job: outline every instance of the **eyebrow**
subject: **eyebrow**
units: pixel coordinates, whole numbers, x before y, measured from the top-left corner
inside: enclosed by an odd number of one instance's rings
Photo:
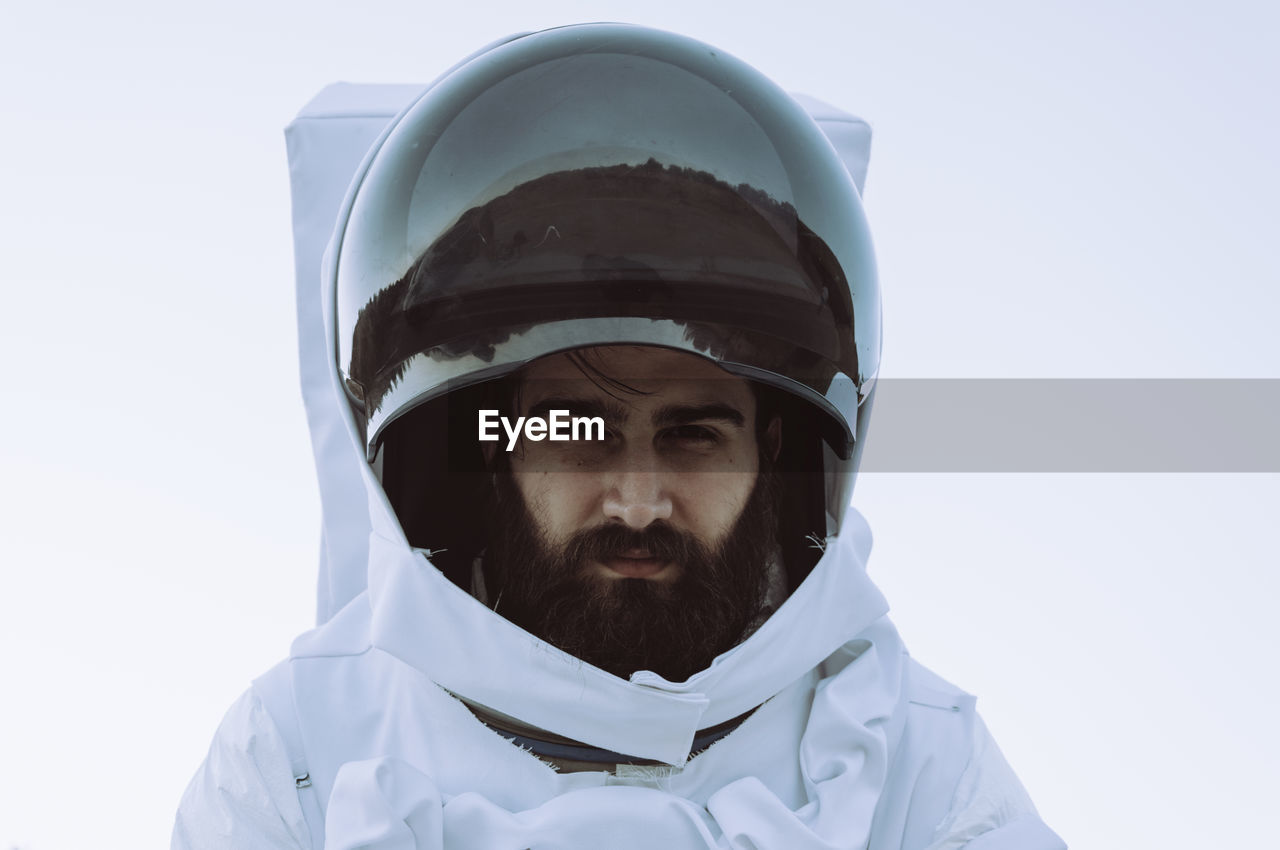
[[[653,417],[653,425],[660,427],[675,426],[704,421],[721,421],[733,426],[741,428],[745,423],[745,417],[736,407],[722,403],[710,403],[698,405],[671,405],[665,406],[656,411]]]
[[[661,407],[653,414],[652,423],[655,427],[670,427],[705,421],[719,421],[740,428],[745,426],[745,416],[737,408],[725,403],[709,403],[705,404],[674,404]],[[601,417],[607,422],[618,424],[626,422],[629,417],[629,410],[621,403],[592,398],[551,397],[542,400],[531,406],[525,415],[545,418],[553,410],[567,410],[573,416]]]

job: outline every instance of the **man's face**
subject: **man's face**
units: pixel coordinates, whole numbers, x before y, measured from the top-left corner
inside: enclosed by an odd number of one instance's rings
[[[605,440],[522,441],[509,456],[510,475],[500,474],[485,569],[498,612],[549,642],[623,677],[638,669],[651,669],[675,681],[688,677],[734,644],[761,608],[775,532],[771,477],[760,475],[762,454],[757,435],[756,400],[749,383],[696,356],[657,348],[622,346],[590,349],[541,359],[526,368],[516,400],[514,415],[548,417],[552,409],[605,420]],[[776,440],[776,422],[766,432]]]

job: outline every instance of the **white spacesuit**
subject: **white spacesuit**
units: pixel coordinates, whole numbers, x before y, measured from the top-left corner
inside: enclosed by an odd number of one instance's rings
[[[749,67],[701,43],[636,27],[595,25],[547,31],[499,43],[473,56],[412,101],[374,145],[342,207],[323,273],[322,310],[300,299],[304,382],[324,497],[325,541],[319,627],[296,640],[288,659],[261,678],[230,710],[179,809],[172,847],[387,848],[871,848],[1048,850],[1065,846],[1042,822],[974,711],[974,700],[910,659],[865,568],[871,531],[848,503],[871,403],[879,355],[879,294],[857,190],[866,161],[866,125],[810,103],[826,125],[837,124],[843,162],[802,108]],[[485,552],[462,481],[471,481],[444,403],[556,351],[622,343],[683,351],[785,394],[814,424],[792,429],[790,535],[776,566],[785,599],[743,639],[683,682],[644,669],[622,679],[561,651],[496,613],[476,586]],[[313,238],[334,207],[300,204],[295,180],[295,215]],[[295,165],[315,153],[294,129],[290,142]],[[313,274],[300,248],[299,275]],[[360,150],[359,133],[338,143]]]

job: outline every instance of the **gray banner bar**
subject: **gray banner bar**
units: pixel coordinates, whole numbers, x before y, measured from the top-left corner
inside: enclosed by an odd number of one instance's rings
[[[1280,472],[1280,379],[884,379],[879,382],[861,470],[877,472]]]

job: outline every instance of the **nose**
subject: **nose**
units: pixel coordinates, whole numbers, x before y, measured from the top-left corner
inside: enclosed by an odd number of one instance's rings
[[[604,499],[603,510],[606,519],[619,520],[632,529],[641,530],[657,520],[668,520],[672,516],[673,508],[665,474],[649,465],[622,470],[617,473]]]

